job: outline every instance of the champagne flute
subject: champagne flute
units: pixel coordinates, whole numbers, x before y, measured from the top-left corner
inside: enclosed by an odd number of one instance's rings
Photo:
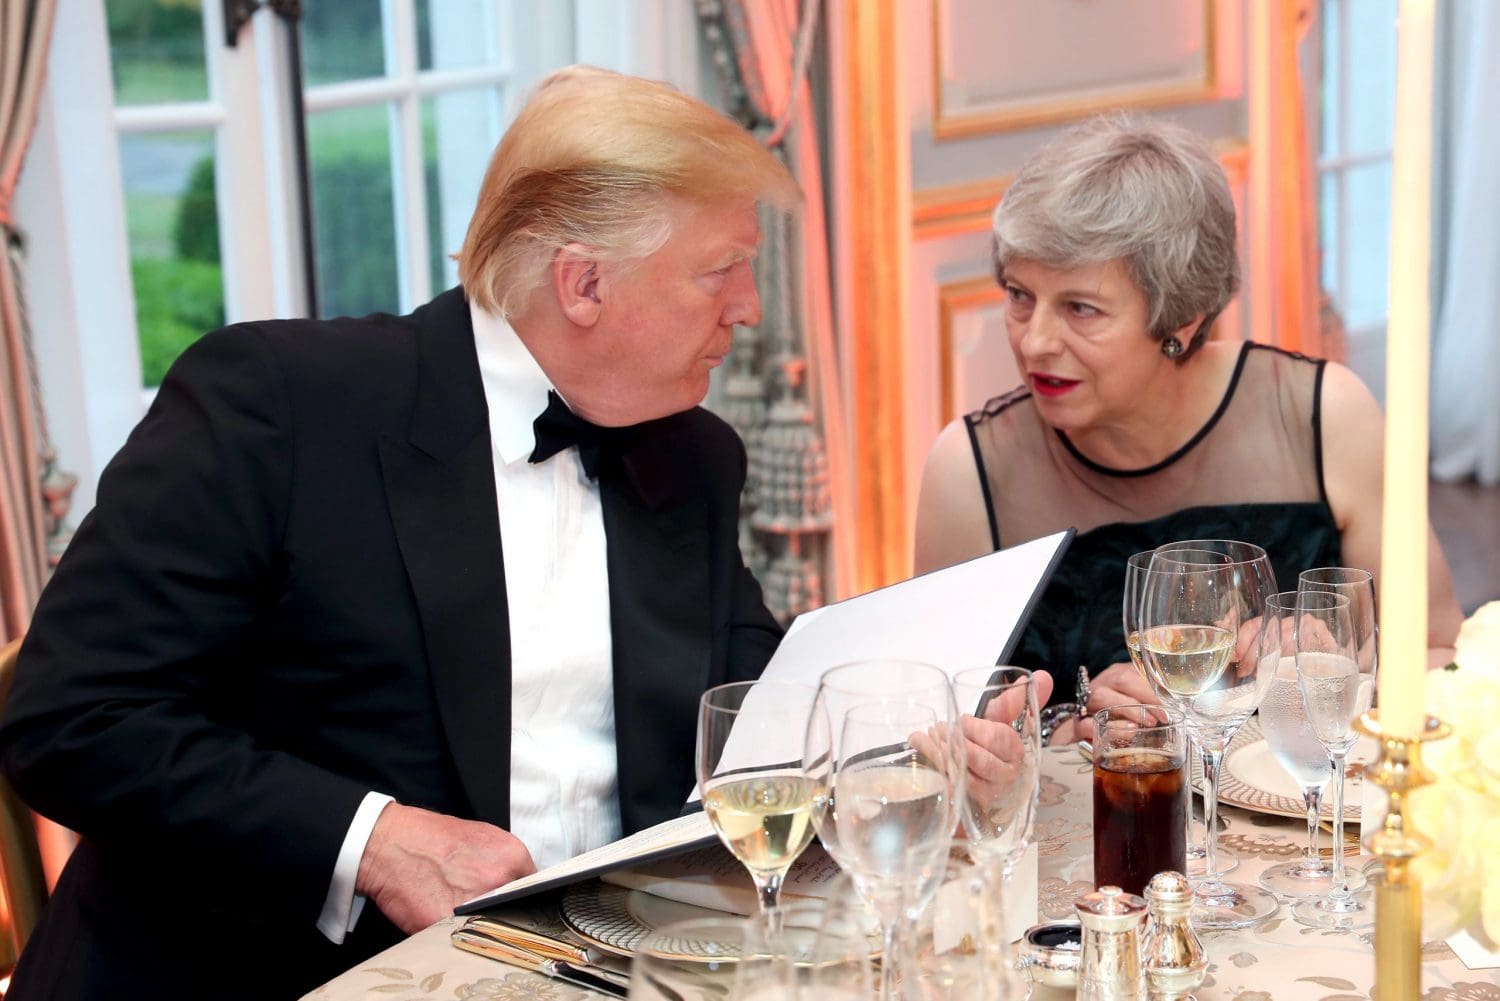
[[[1176,704],[1172,694],[1153,683],[1141,657],[1139,641],[1141,598],[1146,578],[1155,549],[1134,554],[1127,560],[1122,612],[1122,619],[1127,650],[1136,669],[1152,688],[1159,699],[1170,705]],[[1206,874],[1206,828],[1202,839],[1195,836],[1198,825],[1191,807],[1195,785],[1189,780],[1189,800],[1187,842],[1187,875],[1196,878]],[[1216,852],[1214,875],[1223,875],[1235,870],[1239,864],[1238,857],[1226,851]],[[1196,760],[1198,753],[1196,742],[1189,732],[1187,754],[1189,762]],[[1210,551],[1199,551],[1199,557]],[[1218,561],[1228,563],[1228,557]]]
[[[961,809],[970,854],[977,864],[997,863],[1000,887],[1007,885],[1015,866],[1031,842],[1038,805],[1041,745],[1039,712],[1032,671],[1014,667],[984,667],[966,670],[954,676],[952,683],[956,701],[967,714],[960,722],[964,736],[967,773]]]
[[[1224,753],[1236,730],[1260,704],[1275,674],[1258,660],[1256,647],[1266,602],[1276,589],[1268,558],[1260,546],[1229,540],[1194,540],[1161,547],[1151,563],[1143,595],[1141,648],[1148,671],[1184,713],[1188,728],[1198,742],[1207,789],[1204,818],[1208,829],[1206,875],[1194,883],[1194,926],[1209,930],[1248,927],[1268,919],[1280,906],[1274,895],[1256,886],[1224,881],[1216,873],[1218,789]]]
[[[776,932],[780,888],[788,870],[810,841],[814,831],[812,815],[822,802],[814,781],[803,768],[801,735],[817,695],[815,688],[794,682],[752,681],[720,685],[705,692],[700,700],[696,761],[699,794],[706,814],[721,841],[747,867],[756,887],[760,910],[772,935]]]
[[[1369,927],[1374,923],[1373,907],[1368,904],[1369,894],[1349,890],[1343,856],[1344,769],[1347,755],[1358,737],[1352,723],[1371,706],[1375,684],[1374,658],[1362,662],[1349,597],[1336,592],[1303,590],[1298,593],[1296,608],[1296,668],[1310,726],[1330,758],[1334,792],[1334,841],[1332,887],[1326,895],[1304,899],[1293,906],[1293,914],[1300,923],[1323,928],[1354,929]]]
[[[1328,754],[1312,729],[1298,680],[1296,662],[1297,592],[1281,592],[1269,599],[1259,645],[1259,657],[1275,665],[1275,677],[1259,709],[1262,731],[1272,755],[1302,789],[1309,837],[1302,859],[1269,867],[1258,877],[1261,885],[1283,897],[1300,897],[1324,893],[1333,886],[1333,865],[1318,856],[1319,818],[1323,791],[1331,776],[1331,765]],[[1364,876],[1356,872],[1349,875],[1358,881],[1358,886],[1364,886]]]
[[[884,937],[881,998],[894,998],[897,981],[897,936],[902,918],[918,914],[938,885],[951,843],[954,826],[952,761],[945,758],[937,714],[917,701],[887,700],[852,706],[844,715],[838,759],[834,762],[833,791],[839,806],[836,822],[838,841],[857,887],[876,912]]]
[[[1373,676],[1377,671],[1378,649],[1378,611],[1372,572],[1363,569],[1348,567],[1324,567],[1305,570],[1298,575],[1298,591],[1327,591],[1342,594],[1350,599],[1350,614],[1361,671]]]

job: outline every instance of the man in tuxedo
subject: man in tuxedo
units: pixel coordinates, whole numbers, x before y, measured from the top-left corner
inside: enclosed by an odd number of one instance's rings
[[[498,145],[459,259],[462,285],[405,316],[239,324],[204,336],[173,366],[149,412],[102,476],[97,501],[39,603],[0,734],[5,770],[29,804],[83,836],[17,969],[11,998],[291,998],[508,880],[678,814],[692,784],[696,699],[708,686],[758,676],[781,635],[736,547],[745,449],[727,425],[698,407],[738,325],[760,320],[750,263],[758,244],[757,202],[789,208],[799,196],[783,166],[731,120],[662,84],[576,67],[545,80]]]

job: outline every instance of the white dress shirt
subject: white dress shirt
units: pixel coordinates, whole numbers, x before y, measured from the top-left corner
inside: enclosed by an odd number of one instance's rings
[[[539,464],[528,462],[535,443],[533,421],[545,409],[550,381],[508,324],[471,303],[470,308],[490,425],[510,628],[511,708],[510,831],[525,844],[540,869],[620,837],[612,673],[612,644],[604,525],[598,485],[584,474],[577,448],[569,448]],[[353,892],[359,860],[381,810],[391,797],[370,791],[359,808],[342,845],[318,927],[331,941],[340,942],[358,919],[365,899]]]

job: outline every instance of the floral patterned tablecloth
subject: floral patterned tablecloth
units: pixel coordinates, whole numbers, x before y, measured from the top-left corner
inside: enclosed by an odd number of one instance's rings
[[[1254,929],[1203,936],[1211,964],[1206,982],[1196,993],[1200,1001],[1371,1001],[1374,966],[1371,934],[1314,929],[1299,925],[1284,906],[1270,921]],[[439,922],[307,995],[316,1001],[414,1001],[418,999],[458,999],[462,1001],[597,1001],[602,996],[451,947],[448,935],[463,919],[454,918]],[[1042,920],[1072,917],[1074,898],[1092,888],[1091,786],[1089,765],[1070,746],[1045,751],[1036,837],[1040,852],[1038,908]],[[1263,868],[1296,856],[1306,829],[1301,821],[1226,808],[1221,812],[1229,824],[1221,842],[1242,859],[1231,879],[1252,882]],[[1421,1001],[1500,1001],[1500,969],[1469,970],[1443,941],[1424,945]],[[1070,996],[1067,992],[1037,990],[1036,1001]],[[1367,862],[1350,857],[1351,866]]]

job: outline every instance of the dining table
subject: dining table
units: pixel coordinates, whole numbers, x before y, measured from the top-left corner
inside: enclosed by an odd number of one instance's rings
[[[1306,927],[1295,920],[1286,901],[1266,922],[1248,929],[1202,934],[1208,962],[1205,980],[1194,992],[1199,1001],[1374,1001],[1374,929],[1340,930]],[[449,936],[466,919],[450,916],[352,968],[305,996],[316,1001],[431,1001],[436,998],[475,1001],[597,1001],[601,994],[453,947]],[[1043,749],[1034,837],[1039,857],[1036,910],[1039,922],[1075,919],[1074,900],[1094,889],[1092,858],[1092,766],[1074,744]],[[1308,828],[1303,820],[1224,804],[1219,846],[1240,859],[1231,879],[1252,884],[1262,869],[1300,855]],[[1470,969],[1441,938],[1422,942],[1422,996],[1400,1001],[1500,1001],[1500,967]],[[1036,985],[1034,1001],[1073,997],[1073,990]],[[1371,858],[1350,853],[1347,864],[1361,871],[1375,863]]]

